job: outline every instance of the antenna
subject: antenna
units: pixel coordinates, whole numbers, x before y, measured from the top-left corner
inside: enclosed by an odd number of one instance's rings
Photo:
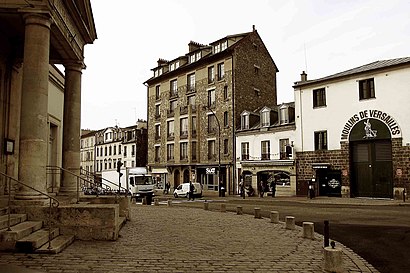
[[[304,51],[305,65],[305,72],[308,73],[307,62],[306,46],[306,43],[304,43]]]

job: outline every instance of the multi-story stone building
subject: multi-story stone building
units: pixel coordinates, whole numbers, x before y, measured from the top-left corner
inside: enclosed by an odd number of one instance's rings
[[[80,146],[81,150],[80,157],[80,162],[81,168],[85,170],[88,173],[93,173],[95,169],[94,170],[95,158],[95,139],[96,131],[90,130],[82,130],[81,138],[81,142]]]
[[[119,161],[123,162],[123,166],[128,168],[146,166],[147,164],[147,134],[146,121],[138,120],[137,124],[129,127],[121,128],[117,126],[113,127],[109,127],[98,131],[95,134],[95,156],[94,169],[96,174],[100,175],[103,170],[115,170],[117,166],[117,162]],[[84,139],[89,135],[83,135]]]
[[[264,186],[264,190],[267,190],[272,181],[276,183],[276,195],[283,196],[292,196],[296,194],[296,166],[294,157],[293,146],[296,137],[295,114],[294,102],[270,107],[266,106],[252,111],[245,110],[241,115],[241,126],[236,132],[236,167],[238,180],[243,182],[245,187],[251,186],[259,191],[261,190],[261,181]]]
[[[410,168],[410,109],[408,105],[410,98],[409,88],[410,84],[410,57],[375,62],[322,78],[314,80],[307,80],[306,73],[302,74],[301,81],[295,83],[296,124],[298,129],[298,135],[294,145],[297,150],[297,192],[300,196],[306,194],[308,182],[312,181],[315,186],[316,193],[320,195],[341,195],[351,197],[378,197],[387,198],[400,197],[405,189],[409,190]]]
[[[278,70],[274,62],[257,31],[254,28],[252,32],[227,36],[207,45],[189,42],[189,53],[169,61],[159,59],[158,64],[153,70],[154,76],[145,82],[148,87],[148,164],[154,174],[163,182],[169,180],[174,187],[182,182],[195,181],[200,182],[206,191],[218,191],[220,183],[231,193],[236,191],[234,187],[236,178],[235,170],[235,128],[240,127],[240,114],[247,109],[255,109],[262,105],[276,105],[276,74]]]

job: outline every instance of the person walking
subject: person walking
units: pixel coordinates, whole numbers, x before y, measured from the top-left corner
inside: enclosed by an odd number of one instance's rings
[[[190,182],[189,189],[189,197],[188,201],[192,199],[193,202],[194,200],[194,193],[195,187],[192,182]]]
[[[271,189],[272,197],[273,198],[275,197],[276,189],[276,177],[271,183],[270,185]]]
[[[262,180],[260,183],[260,197],[263,198],[264,192],[264,183]]]

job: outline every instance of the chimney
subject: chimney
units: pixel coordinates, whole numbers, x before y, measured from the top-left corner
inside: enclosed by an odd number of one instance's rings
[[[201,49],[199,48],[204,47],[204,45],[193,41],[189,41],[191,42],[188,45],[189,49],[189,53],[198,50],[196,49]]]
[[[161,66],[167,63],[168,63],[168,61],[164,59],[160,58],[159,58],[157,62],[158,66]]]
[[[301,75],[301,82],[306,82],[307,80],[307,75],[304,70]]]
[[[252,25],[252,29],[254,33],[256,30],[256,29],[255,25]]]

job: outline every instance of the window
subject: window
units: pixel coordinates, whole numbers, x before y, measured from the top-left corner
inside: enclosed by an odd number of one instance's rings
[[[217,123],[215,115],[211,114],[212,115],[208,115],[208,133],[215,133],[217,130]]]
[[[160,85],[157,85],[155,88],[155,95],[156,99],[159,99],[160,97]]]
[[[315,151],[320,150],[327,150],[327,131],[319,131],[314,133],[315,149]]]
[[[361,100],[366,99],[375,98],[375,94],[374,79],[372,78],[370,79],[368,79],[359,81],[359,99]]]
[[[286,152],[287,152],[287,146],[289,146],[289,139],[280,139],[279,141],[280,159],[289,159],[289,158]]]
[[[112,146],[109,146],[109,156],[113,155],[112,154]]]
[[[160,146],[155,146],[155,162],[159,162],[160,160]]]
[[[196,61],[200,60],[202,55],[201,52],[197,52],[195,55],[196,59]]]
[[[197,144],[196,142],[192,142],[191,145],[191,158],[192,160],[196,160],[196,150]]]
[[[228,86],[224,86],[223,94],[224,100],[228,100]]]
[[[289,114],[288,107],[284,106],[281,106],[279,110],[280,122],[280,124],[284,124],[289,123]]]
[[[167,160],[174,160],[174,144],[167,144]]]
[[[223,43],[222,41],[221,48],[222,51],[226,49],[227,47],[227,41],[224,41]]]
[[[241,143],[241,156],[242,160],[249,160],[249,142],[245,142]]]
[[[224,68],[224,63],[219,63],[217,66],[217,80],[223,80],[225,75]]]
[[[160,124],[156,124],[155,127],[155,139],[159,139],[161,134],[160,133]]]
[[[208,93],[208,107],[215,107],[216,103],[215,96],[215,89],[211,89],[213,90],[209,90]]]
[[[196,136],[197,128],[197,124],[196,117],[192,117],[192,122],[191,126],[192,130],[191,129],[192,136]]]
[[[188,92],[192,92],[195,91],[195,73],[188,75],[187,78],[187,90]]]
[[[187,99],[187,102],[190,107],[191,105],[191,109],[193,109],[194,111],[196,102],[196,97],[194,94],[193,96],[189,96]]]
[[[170,81],[170,92],[171,94],[169,95],[173,96],[177,96],[177,80],[174,80]]]
[[[155,106],[155,117],[159,117],[160,115],[160,104],[156,105]]]
[[[182,142],[184,143],[180,143],[180,160],[187,160],[188,158],[188,143],[186,142]]]
[[[104,155],[107,156],[107,147],[105,147],[104,150],[105,151]]]
[[[183,136],[187,136],[188,134],[188,118],[183,118],[181,119],[180,120],[180,135]]]
[[[195,62],[195,54],[193,54],[189,56],[189,63],[191,63]]]
[[[167,124],[167,137],[174,137],[174,121],[172,120],[170,121],[168,121]]]
[[[135,145],[132,145],[132,149],[131,154],[133,156],[135,156]]]
[[[262,141],[261,144],[261,159],[264,160],[269,160],[270,158],[270,142],[268,141]]]
[[[119,145],[118,148],[118,153],[120,156],[121,152],[121,145]]]
[[[224,127],[227,128],[229,126],[229,122],[228,113],[226,110],[224,113]]]
[[[113,149],[113,155],[116,155],[116,146],[114,144]]]
[[[223,147],[224,149],[224,154],[227,155],[229,154],[229,141],[228,139],[224,139],[224,145],[223,143],[224,147]]]
[[[221,46],[222,45],[218,44],[214,46],[214,54],[219,53],[221,50]]]
[[[171,63],[169,66],[169,70],[171,71],[175,70],[175,63]]]
[[[245,114],[241,116],[241,128],[244,129],[249,129],[249,115],[247,114]]]
[[[261,123],[262,127],[265,127],[270,126],[270,111],[266,109],[265,110],[261,112]]]
[[[208,159],[211,160],[216,160],[215,145],[215,140],[209,140],[208,143]]]
[[[215,71],[214,66],[210,66],[209,68],[208,66],[208,84],[214,83],[215,79]]]
[[[123,154],[125,158],[127,155],[127,146],[124,146],[124,153]]]
[[[178,101],[174,100],[170,102],[170,107],[169,111],[170,113],[174,113],[177,106],[177,102]]]
[[[313,90],[313,107],[319,107],[326,106],[326,97],[325,88],[319,88],[321,89],[317,89]]]

